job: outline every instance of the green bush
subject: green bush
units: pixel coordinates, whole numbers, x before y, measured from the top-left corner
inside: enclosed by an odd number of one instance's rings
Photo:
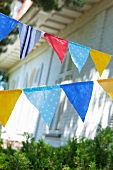
[[[66,145],[58,148],[53,148],[48,144],[47,144],[42,140],[41,140],[37,142],[32,138],[31,138],[29,134],[25,134],[26,140],[27,141],[23,142],[23,147],[19,150],[20,149],[15,150],[10,147],[12,146],[9,146],[5,149],[2,148],[2,140],[0,140],[0,170],[113,170],[113,130],[109,127],[105,128],[107,129],[102,129],[100,125],[98,129],[97,128],[97,133],[94,139],[87,139],[83,137],[70,139]]]

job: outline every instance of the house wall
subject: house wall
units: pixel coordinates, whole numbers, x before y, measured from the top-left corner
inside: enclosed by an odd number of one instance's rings
[[[20,129],[24,129],[25,123],[28,128],[25,130],[29,130],[29,121],[22,121],[23,117],[27,118],[34,114],[35,114],[33,122],[30,122],[30,127],[32,127],[32,132],[35,136],[36,140],[43,138],[50,144],[55,147],[65,144],[70,137],[85,135],[88,138],[93,138],[96,132],[97,127],[99,123],[104,127],[110,125],[110,122],[113,111],[112,102],[108,96],[95,81],[94,86],[93,93],[88,111],[86,117],[84,124],[78,115],[69,102],[62,91],[61,98],[54,117],[49,130],[41,117],[34,107],[24,99],[24,104],[20,107],[21,99],[20,101],[13,111],[12,122],[13,122],[15,116],[15,120],[19,120],[16,116],[17,112],[17,108],[21,108],[21,111],[18,111],[18,115],[21,115],[20,122]],[[59,59],[56,54],[48,44],[44,44],[47,48],[43,52],[42,48],[38,48],[31,52],[28,56],[28,58],[33,58],[23,63],[21,60],[21,64],[10,72],[9,79],[9,89],[16,88],[20,88],[37,86],[42,85],[52,85],[57,83],[74,82],[100,79],[99,75],[90,57],[88,59],[80,74],[76,67],[72,62],[68,51],[65,58],[65,60],[61,66]],[[93,8],[77,19],[69,26],[59,34],[59,36],[71,41],[76,42],[107,53],[113,54],[113,19],[113,6],[112,1],[106,1],[104,0]],[[113,59],[111,59],[110,63],[106,69],[103,73],[101,78],[112,77],[113,67]],[[11,121],[10,117],[7,127],[9,127]],[[39,73],[35,81],[37,70]],[[26,108],[31,108],[31,110],[27,111]],[[22,126],[21,120],[24,124]],[[12,123],[13,128],[14,123]],[[25,109],[26,111],[26,116],[25,113]]]

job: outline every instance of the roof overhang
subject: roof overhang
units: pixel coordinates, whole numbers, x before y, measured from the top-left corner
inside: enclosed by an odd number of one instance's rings
[[[82,16],[86,11],[90,10],[93,6],[103,0],[87,0],[87,2],[84,7],[80,8],[78,8],[75,10],[74,10],[67,8],[62,8],[62,10],[58,12],[57,11],[45,12],[33,6],[31,6],[31,7],[21,19],[20,21],[28,25],[31,25],[36,28],[48,33],[56,35],[59,35],[61,31],[65,29],[71,24],[78,18]],[[19,55],[20,53],[20,46],[19,39],[18,37],[13,45],[8,45],[7,48],[7,52],[1,54],[0,59],[0,70],[8,70],[12,68],[14,66],[21,62],[20,59]],[[34,49],[41,47],[46,41],[44,38],[41,38],[39,42],[36,45]],[[26,60],[25,58],[24,60]]]

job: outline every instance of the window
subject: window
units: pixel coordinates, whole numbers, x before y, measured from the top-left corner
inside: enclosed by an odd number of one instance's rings
[[[10,89],[14,89],[15,87],[15,80],[12,80],[11,84]]]
[[[62,65],[62,68],[61,68],[58,80],[57,79],[56,84],[60,84],[64,82],[65,83],[66,81],[70,82],[68,81],[72,82],[72,73],[73,63],[69,54],[69,52],[68,52]],[[56,110],[56,112],[51,123],[50,130],[51,131],[56,130],[60,130],[61,128],[61,121],[64,110],[64,106],[66,97],[65,93],[62,90],[61,94],[60,99],[58,106]]]
[[[28,73],[26,73],[23,84],[23,87],[26,88],[28,83]]]
[[[43,63],[41,66],[37,71],[34,77],[32,86],[36,87],[40,85],[42,73],[43,71]]]
[[[17,79],[15,83],[15,88],[19,87],[18,86],[19,78],[18,76]]]
[[[29,79],[28,86],[29,87],[31,87],[33,83],[34,76],[36,72],[36,68],[35,67],[32,71],[32,72]]]
[[[35,87],[39,86],[41,82],[41,79],[43,71],[43,63],[40,68],[39,68],[35,74],[33,81],[32,86]],[[34,135],[35,139],[36,139],[38,135],[39,126],[41,119],[41,117],[40,112],[37,118],[37,121]],[[40,133],[40,132],[39,131],[39,133]]]

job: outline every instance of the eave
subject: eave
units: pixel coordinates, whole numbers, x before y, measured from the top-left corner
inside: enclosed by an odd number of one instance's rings
[[[44,12],[33,6],[27,11],[21,19],[20,21],[28,25],[31,25],[37,29],[39,29],[45,32],[56,35],[61,35],[59,34],[68,28],[68,27],[74,23],[76,19],[80,18],[82,16],[90,10],[98,3],[103,0],[87,0],[87,1],[86,5],[82,8],[79,8],[75,10],[67,9],[69,8],[64,8],[60,11],[59,12],[55,11],[48,12]],[[22,65],[19,63],[23,63],[30,59],[28,54],[27,58],[22,61],[21,62],[19,57],[20,51],[20,46],[19,39],[18,37],[13,45],[8,45],[8,49],[6,53],[3,53],[0,57],[0,70],[10,70],[17,65]],[[42,48],[46,41],[44,38],[41,38],[34,48],[33,51],[37,48],[43,49]]]

